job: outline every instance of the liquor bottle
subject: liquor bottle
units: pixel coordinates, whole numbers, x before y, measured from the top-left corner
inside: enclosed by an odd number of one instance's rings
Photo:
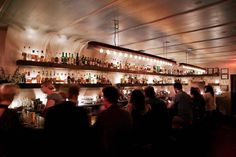
[[[62,53],[61,59],[61,63],[65,64],[63,63],[65,63],[64,59],[65,61],[65,56],[63,51]]]
[[[37,83],[41,83],[41,75],[39,70],[38,73],[36,76],[36,81]]]
[[[68,73],[67,79],[67,83],[70,84],[71,84],[71,80],[70,73]]]
[[[67,53],[65,53],[64,62],[66,64],[68,64],[68,58]]]
[[[35,61],[36,57],[34,48],[31,53],[31,61]]]
[[[45,80],[45,73],[43,69],[42,72],[41,82],[44,82]]]
[[[68,53],[67,62],[67,64],[71,64],[71,53]],[[67,54],[66,53],[66,55],[67,55]]]
[[[56,82],[59,82],[60,84],[61,80],[59,73],[57,73],[56,76]]]
[[[40,62],[44,62],[45,58],[44,56],[44,52],[45,51],[41,50]]]
[[[56,52],[54,60],[55,63],[58,63],[59,62],[58,53],[59,52]]]
[[[75,61],[73,53],[72,52],[70,60],[70,64],[75,65]]]
[[[22,51],[22,58],[23,60],[27,60],[27,54],[26,47],[25,45]]]
[[[39,61],[40,60],[39,55],[40,57],[40,53],[39,50],[36,50],[35,53],[35,61]]]
[[[75,78],[73,72],[71,75],[71,83],[75,83]]]
[[[26,47],[27,59],[28,60],[32,61],[30,60],[32,60],[31,51],[31,47],[29,45],[27,49]]]
[[[76,57],[76,65],[77,65],[81,64],[79,62],[79,56],[77,52]]]

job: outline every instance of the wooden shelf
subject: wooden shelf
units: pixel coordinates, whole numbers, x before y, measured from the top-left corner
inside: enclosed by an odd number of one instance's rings
[[[208,83],[208,85],[213,86],[219,86],[221,84],[217,83]]]
[[[130,84],[132,83],[128,84],[119,84],[121,83],[115,85],[118,87],[129,87],[142,86],[147,86],[151,84]]]
[[[18,65],[27,66],[47,67],[49,68],[53,67],[54,68],[74,69],[81,70],[93,70],[107,72],[113,72],[128,73],[137,74],[152,75],[161,76],[178,77],[194,77],[211,76],[219,76],[219,74],[211,74],[193,75],[183,75],[165,74],[153,72],[137,71],[132,70],[116,69],[106,68],[94,66],[84,65],[79,65],[63,64],[47,62],[39,62],[23,60],[17,60],[16,64]]]
[[[131,87],[140,86],[138,87],[147,86],[169,86],[174,84],[172,83],[168,83],[164,84],[114,84],[118,87]],[[113,85],[111,84],[74,84],[77,85],[81,88],[104,88],[102,87]],[[20,88],[24,89],[31,88],[41,88],[41,84],[39,83],[22,83],[18,84]],[[70,85],[74,85],[72,84],[54,84],[56,88],[60,88],[61,86],[65,87],[69,87]],[[184,85],[189,85],[187,84],[181,84]]]
[[[174,76],[176,75],[169,74],[165,74],[152,72],[138,71],[129,70],[119,69],[113,69],[100,67],[94,66],[82,65],[78,65],[62,64],[46,62],[37,62],[33,61],[17,60],[17,65],[29,66],[46,67],[51,68],[49,67],[58,68],[72,69],[83,70],[92,70],[108,72],[117,72],[124,73],[141,74],[150,75],[167,76]]]
[[[79,86],[81,88],[99,88],[111,85],[112,84],[74,84]],[[39,83],[22,83],[18,84],[20,88],[26,89],[29,88],[41,88],[41,84]],[[58,84],[54,84],[56,88],[58,88],[62,86],[65,87],[69,87],[71,85],[73,85],[73,84]]]
[[[174,84],[172,83],[166,83],[162,84],[116,84],[117,87],[130,87],[141,86],[139,87],[146,86],[170,86]],[[186,84],[181,84],[184,85],[189,85],[185,83]]]
[[[102,101],[101,103],[97,103],[83,104],[84,103],[79,104],[79,106],[84,107],[101,107],[99,106],[103,105]],[[122,100],[121,102],[119,99],[117,104],[122,107],[128,104],[128,100]]]
[[[177,77],[200,77],[209,76],[207,77],[212,76],[219,76],[219,74],[202,74],[200,75],[174,75]]]

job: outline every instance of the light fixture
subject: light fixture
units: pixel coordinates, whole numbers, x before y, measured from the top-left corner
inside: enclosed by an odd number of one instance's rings
[[[185,69],[197,71],[201,73],[201,74],[206,73],[206,69],[201,67],[189,64],[185,63],[179,63],[179,66]]]
[[[110,53],[110,50],[106,50],[106,52],[109,56]]]
[[[203,74],[206,73],[206,69],[201,67],[189,64],[188,63],[188,55],[191,53],[193,49],[192,48],[188,48],[186,51],[186,63],[179,63],[179,66],[185,69],[192,70],[193,70],[199,73],[199,74]]]
[[[153,61],[151,60],[155,61],[156,60],[164,61],[173,65],[176,64],[176,61],[173,61],[173,60],[161,57],[150,54],[148,54],[138,51],[134,50],[121,47],[117,46],[111,45],[108,44],[95,41],[91,41],[87,43],[89,44],[88,45],[87,48],[90,49],[94,48],[103,49],[109,49],[113,51],[113,52],[116,51],[116,52],[120,51],[119,56],[120,56],[124,55],[120,52],[129,53],[129,57],[131,53],[131,55],[136,59],[138,58],[142,59],[143,57],[147,58],[148,57],[152,58],[149,60]]]
[[[101,53],[105,52],[104,51],[102,48],[98,51]]]

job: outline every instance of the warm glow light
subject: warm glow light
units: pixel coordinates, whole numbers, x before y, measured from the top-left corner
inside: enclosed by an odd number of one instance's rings
[[[110,50],[106,50],[106,52],[109,56],[110,53]]]
[[[64,43],[67,39],[68,38],[64,35],[59,35],[57,39],[58,42],[60,43]]]
[[[123,53],[119,52],[119,56],[122,56],[122,54]]]
[[[138,58],[135,54],[134,58],[137,59]]]
[[[142,58],[141,56],[138,57],[140,61]]]
[[[215,83],[218,84],[219,82],[219,80],[215,80]]]
[[[183,66],[185,65],[181,66],[186,69],[188,69],[198,71],[202,73],[205,73],[207,71],[205,70],[193,67],[187,66]]]
[[[105,52],[104,51],[102,48],[98,51],[101,53]]]
[[[115,51],[113,51],[113,54],[116,55],[118,53]]]
[[[134,56],[131,54],[128,56],[131,58]]]
[[[128,57],[128,53],[127,55],[125,52],[124,57]]]

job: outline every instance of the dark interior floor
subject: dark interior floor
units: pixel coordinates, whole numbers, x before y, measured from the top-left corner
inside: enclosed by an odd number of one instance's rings
[[[236,120],[231,118],[229,118],[221,123],[212,133],[212,138],[211,142],[209,146],[209,150],[208,155],[210,157],[236,157]]]
[[[166,156],[170,156],[193,157],[236,157],[236,119],[231,117],[219,115],[214,120],[197,127],[191,129],[184,132],[177,133],[173,134],[169,147],[170,148],[166,155]]]

